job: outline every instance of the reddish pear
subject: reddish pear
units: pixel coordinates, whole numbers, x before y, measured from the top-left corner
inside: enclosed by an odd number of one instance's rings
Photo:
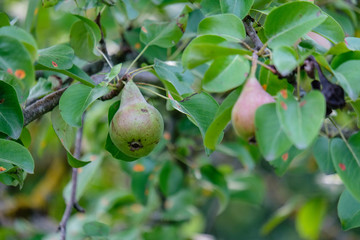
[[[232,124],[235,130],[236,134],[240,136],[245,139],[252,137],[255,133],[255,113],[258,107],[264,104],[268,103],[275,102],[274,98],[264,90],[254,75],[255,75],[256,65],[256,57],[253,60],[253,67],[250,76],[245,84],[241,93],[239,97],[232,110]]]

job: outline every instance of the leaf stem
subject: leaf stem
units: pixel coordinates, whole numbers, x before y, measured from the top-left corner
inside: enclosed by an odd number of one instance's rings
[[[124,75],[126,75],[129,71],[131,68],[143,54],[147,49],[149,47],[148,43],[143,49],[132,62],[128,68],[127,69],[127,70]]]
[[[140,88],[148,91],[162,98],[167,100],[171,100],[171,99],[156,92],[145,87],[139,86],[138,87]]]
[[[338,130],[341,137],[345,143],[347,147],[353,156],[357,163],[360,168],[360,161],[357,157],[355,153],[351,147],[347,140],[343,134],[341,130],[337,125],[334,120],[330,117],[329,118],[329,119],[335,127]]]

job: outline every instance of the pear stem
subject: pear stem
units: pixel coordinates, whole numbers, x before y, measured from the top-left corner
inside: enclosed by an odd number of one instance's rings
[[[255,75],[257,67],[257,64],[258,60],[257,62],[258,57],[257,52],[253,52],[252,59],[252,64],[249,78],[251,78],[255,77]]]
[[[167,91],[169,92],[173,95],[175,95],[181,98],[182,98],[182,96],[174,92],[170,91],[165,88],[155,85],[147,83],[142,82],[138,82],[135,84],[140,85],[144,85],[149,86],[162,90],[166,92]]]
[[[148,91],[162,98],[167,100],[171,100],[171,99],[156,92],[145,87],[139,86],[138,87],[140,88]]]

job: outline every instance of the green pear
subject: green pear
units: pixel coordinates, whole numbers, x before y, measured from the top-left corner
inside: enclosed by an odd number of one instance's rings
[[[117,148],[127,155],[132,157],[139,158],[148,155],[156,146],[159,142],[163,134],[164,124],[163,119],[158,110],[151,105],[147,103],[137,86],[132,80],[129,80],[122,91],[121,102],[120,107],[112,119],[109,132],[111,139]]]

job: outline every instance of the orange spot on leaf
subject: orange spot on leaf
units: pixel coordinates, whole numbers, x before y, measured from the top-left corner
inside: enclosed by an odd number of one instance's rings
[[[133,167],[133,171],[138,172],[143,172],[145,169],[144,165],[140,164],[135,164]]]
[[[37,15],[38,11],[38,8],[35,8],[34,13],[34,15]]]
[[[145,33],[147,33],[148,32],[146,28],[144,26],[140,28],[142,29],[141,30]]]
[[[82,168],[78,168],[77,170],[79,174],[82,173],[83,169]]]
[[[15,76],[20,79],[21,79],[25,78],[26,74],[24,70],[20,69],[19,69],[15,71]]]
[[[139,43],[135,43],[134,47],[136,48],[134,49],[140,49],[141,48],[141,44]]]
[[[282,108],[286,111],[287,110],[287,106],[285,102],[281,101],[280,104]]]
[[[280,91],[281,94],[284,99],[287,99],[288,98],[288,94],[287,90],[284,89]]]
[[[7,170],[5,169],[7,168],[1,167],[0,168],[0,172]]]
[[[303,107],[306,103],[305,99],[304,102],[303,100],[300,104],[300,107]]]
[[[96,160],[97,156],[95,155],[91,155],[90,157],[90,161],[92,161]]]
[[[289,154],[288,153],[284,153],[282,156],[283,161],[287,161],[289,156]]]
[[[338,165],[342,171],[345,171],[346,170],[346,166],[342,163],[339,163]]]
[[[11,68],[8,68],[7,71],[9,74],[13,74],[13,72]]]
[[[52,65],[55,67],[58,67],[58,64],[56,62],[52,61]]]
[[[262,86],[265,91],[266,91],[267,88],[267,84],[263,84]]]

